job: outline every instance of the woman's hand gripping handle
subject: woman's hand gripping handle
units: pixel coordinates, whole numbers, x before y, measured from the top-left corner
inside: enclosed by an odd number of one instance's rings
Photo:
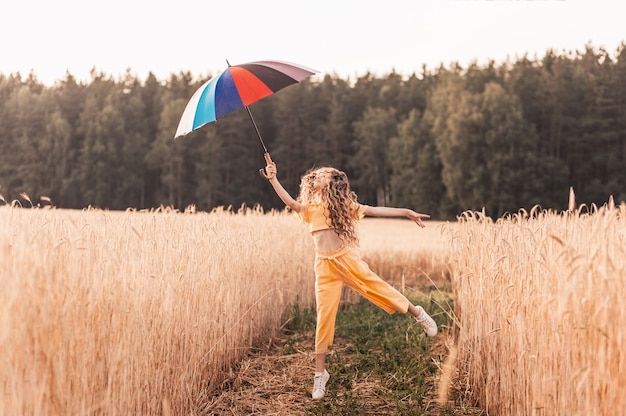
[[[259,172],[262,177],[267,180],[270,180],[275,177],[275,172],[267,173],[266,172],[262,167],[260,170],[259,168]],[[265,160],[267,165],[271,165],[273,162],[269,153],[270,152],[265,152],[264,155]]]

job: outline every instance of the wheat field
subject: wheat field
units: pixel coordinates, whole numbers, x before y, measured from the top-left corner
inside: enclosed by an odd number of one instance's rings
[[[214,389],[233,363],[256,342],[272,336],[289,317],[294,302],[306,307],[314,301],[312,273],[312,244],[305,230],[288,215],[251,210],[188,214],[169,212],[113,212],[98,210],[75,211],[0,207],[0,332],[0,415],[189,414],[204,389]]]
[[[305,227],[286,212],[264,213],[257,209],[217,210],[210,213],[176,212],[165,209],[150,212],[90,210],[23,209],[4,205],[0,211],[0,415],[59,415],[194,414],[203,396],[216,389],[246,351],[261,342],[268,342],[290,318],[294,304],[305,307],[313,304],[313,245]],[[365,218],[360,225],[363,257],[377,273],[405,292],[428,286],[454,292],[455,309],[453,328],[441,328],[453,358],[445,363],[439,385],[443,403],[451,390],[494,415],[615,415],[626,410],[623,388],[626,384],[624,309],[620,302],[626,296],[626,206],[603,208],[562,213],[534,210],[492,221],[480,213],[466,213],[453,223],[428,221],[424,230],[405,220]]]
[[[459,224],[451,235],[450,259],[458,328],[458,345],[450,347],[454,354],[458,348],[457,367],[461,389],[491,415],[616,415],[626,413],[626,355],[624,351],[626,344],[626,309],[622,303],[626,296],[626,204],[616,207],[611,202],[603,208],[583,208],[558,214],[548,211],[521,212],[516,215],[493,221],[478,213],[467,213],[459,218]]]

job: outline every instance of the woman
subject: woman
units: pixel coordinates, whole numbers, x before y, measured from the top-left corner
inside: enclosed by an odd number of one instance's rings
[[[336,316],[340,300],[343,284],[347,285],[390,314],[395,312],[410,313],[424,329],[427,335],[434,337],[437,333],[437,325],[421,306],[415,306],[402,294],[370,270],[368,266],[360,257],[357,251],[358,241],[356,222],[365,216],[388,217],[407,217],[423,228],[422,220],[430,215],[418,213],[410,209],[362,205],[358,203],[356,194],[351,191],[348,179],[345,173],[331,167],[317,168],[306,173],[301,179],[299,195],[296,200],[287,192],[277,179],[277,170],[275,162],[269,162],[266,168],[268,180],[281,200],[296,213],[302,221],[308,225],[315,244],[316,256],[315,260],[317,325],[316,329],[315,352],[316,369],[314,377],[313,399],[320,399],[324,396],[326,383],[330,377],[325,368],[325,359],[328,348],[333,342]]]

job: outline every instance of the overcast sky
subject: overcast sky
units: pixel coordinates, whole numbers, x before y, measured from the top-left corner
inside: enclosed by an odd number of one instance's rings
[[[320,71],[345,77],[360,76],[368,71],[380,75],[395,71],[406,75],[421,71],[422,64],[430,68],[457,62],[466,67],[472,60],[484,65],[490,58],[500,63],[508,58],[514,60],[528,52],[530,59],[543,56],[549,48],[557,52],[583,50],[586,44],[615,53],[622,42],[626,42],[626,1],[620,0],[473,0],[316,0],[221,0],[109,0],[99,3],[83,0],[0,0],[0,73],[6,75],[18,72],[25,78],[32,70],[40,81],[48,85],[64,78],[67,70],[81,81],[89,81],[92,68],[117,78],[129,68],[132,74],[144,79],[150,70],[163,81],[172,73],[187,71],[199,78],[224,69],[227,59],[233,64],[257,60],[276,59],[298,63]]]

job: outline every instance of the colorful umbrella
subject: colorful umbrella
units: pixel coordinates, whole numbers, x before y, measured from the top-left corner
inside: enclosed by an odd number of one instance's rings
[[[230,65],[227,60],[228,68],[201,86],[192,96],[183,113],[174,138],[183,136],[238,109],[246,108],[254,127],[263,148],[266,161],[270,163],[271,159],[248,106],[253,103],[267,96],[271,95],[288,86],[299,82],[312,75],[317,71],[296,64],[280,61],[259,61],[236,65]],[[269,179],[262,168],[261,175]]]

